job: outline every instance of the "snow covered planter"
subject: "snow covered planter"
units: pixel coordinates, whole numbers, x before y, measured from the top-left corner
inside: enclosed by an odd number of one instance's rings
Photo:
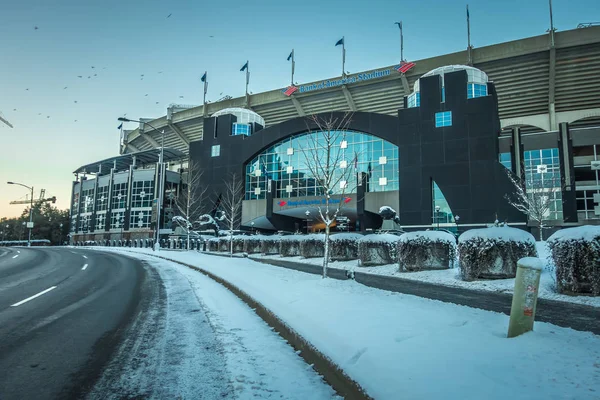
[[[212,238],[207,241],[207,250],[210,251],[215,252],[219,250],[219,238],[215,238],[217,237],[213,238]]]
[[[289,235],[287,236],[282,236],[279,243],[279,254],[283,257],[300,256],[300,243],[305,236],[297,235]]]
[[[305,258],[324,257],[324,248],[325,234],[311,234],[304,237],[304,239],[300,243],[300,255]]]
[[[363,236],[358,242],[358,250],[359,266],[364,267],[370,266],[392,264],[397,262],[397,244],[400,238],[399,236],[390,234],[370,234],[372,235]]]
[[[224,236],[226,237],[219,237],[218,242],[219,242],[218,251],[223,252],[229,252],[230,248],[230,237],[228,236]]]
[[[447,269],[453,267],[456,254],[456,241],[454,236],[448,232],[438,231],[418,231],[401,234],[397,249],[399,268],[400,272],[441,269]]]
[[[266,255],[279,254],[279,242],[282,236],[276,235],[271,236],[264,236],[261,240],[261,253]]]
[[[345,261],[358,259],[358,241],[364,236],[357,233],[339,233],[330,236],[330,259],[333,261]]]
[[[490,228],[474,229],[467,231],[460,236],[458,247],[461,278],[467,281],[478,279],[499,279],[512,278],[516,277],[517,261],[525,257],[537,257],[534,237],[529,233],[520,229],[508,227],[488,227]]]
[[[265,236],[263,235],[253,235],[251,236],[244,236],[244,239],[243,252],[250,254],[254,254],[261,253],[261,240],[265,238]]]
[[[556,270],[556,282],[559,293],[569,294],[582,293],[590,293],[595,296],[600,295],[600,226],[582,226],[573,228],[562,229],[553,234],[547,241]]]

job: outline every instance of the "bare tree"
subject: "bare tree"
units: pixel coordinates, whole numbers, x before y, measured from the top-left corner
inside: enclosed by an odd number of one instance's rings
[[[527,216],[529,220],[535,222],[539,228],[539,240],[543,241],[543,230],[547,227],[545,222],[549,220],[553,211],[552,206],[556,199],[556,194],[561,192],[564,187],[563,181],[560,177],[556,177],[553,173],[527,174],[523,170],[522,175],[525,178],[520,178],[507,169],[507,174],[515,190],[512,194],[506,194],[505,197],[511,206],[522,212]]]
[[[358,155],[354,153],[349,160],[342,144],[346,138],[346,131],[351,121],[352,113],[347,113],[337,116],[333,113],[328,117],[324,118],[316,115],[309,117],[308,122],[314,124],[316,129],[309,128],[306,147],[301,148],[306,166],[315,182],[317,187],[325,196],[323,202],[317,206],[318,212],[317,218],[325,224],[325,246],[322,277],[327,279],[327,272],[330,250],[330,234],[331,226],[345,205],[345,194],[354,176],[353,164],[356,164]]]
[[[190,249],[190,234],[194,225],[201,217],[204,205],[204,201],[206,196],[207,188],[201,185],[202,173],[199,164],[189,160],[187,171],[182,182],[183,186],[175,201],[176,207],[179,215],[173,217],[173,221],[183,228],[184,228],[187,234],[187,249]]]
[[[233,254],[233,232],[235,228],[239,226],[241,219],[242,202],[244,197],[244,182],[241,176],[233,172],[228,179],[224,180],[225,186],[225,192],[222,197],[221,201],[222,213],[218,219],[224,222],[229,229],[230,254]]]

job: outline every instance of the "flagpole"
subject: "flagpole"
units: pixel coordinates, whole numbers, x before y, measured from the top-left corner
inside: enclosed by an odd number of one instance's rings
[[[404,60],[403,53],[403,32],[402,21],[401,20],[399,26],[400,28],[401,49],[401,62],[405,61]]]
[[[342,77],[346,76],[345,75],[345,59],[346,55],[345,46],[345,38],[343,35],[342,40],[342,50],[343,48],[342,57]]]
[[[291,84],[293,87],[294,83],[294,79],[295,65],[295,58],[294,49],[292,49],[292,59],[291,76]]]
[[[549,4],[550,20],[550,33],[551,43],[551,47],[553,47],[555,46],[554,37],[554,30],[553,19],[552,4],[552,0],[549,0]]]
[[[248,93],[249,77],[249,61],[247,61],[246,76],[246,97],[248,97]]]
[[[472,55],[471,50],[470,31],[470,18],[468,5],[468,3],[466,7],[467,17],[467,23],[468,43],[468,49],[467,47],[468,56],[467,65],[472,65]]]
[[[204,77],[205,75],[204,84],[204,90],[203,103],[205,109],[206,107],[206,99],[208,83],[207,75],[207,71],[205,71]]]

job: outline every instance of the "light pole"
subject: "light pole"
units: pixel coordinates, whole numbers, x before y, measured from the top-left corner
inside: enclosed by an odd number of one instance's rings
[[[439,218],[440,206],[435,206],[436,217],[437,223],[437,229],[439,232]]]
[[[306,225],[307,235],[309,232],[309,223],[310,211],[308,210],[305,211],[306,219]]]
[[[162,173],[166,172],[163,161],[164,159],[164,143],[165,131],[164,128],[161,132],[161,143],[159,159],[160,176],[159,187],[157,211],[157,220],[155,232],[155,244],[152,248],[155,250],[160,247],[159,242],[159,237],[161,221],[161,212],[163,200],[163,194],[164,188],[163,186],[165,178]],[[159,130],[149,123],[138,120],[133,120],[119,116],[118,121],[125,122],[134,122],[146,124],[156,131]]]
[[[61,222],[59,225],[59,242],[61,246],[63,245],[62,238],[62,231],[63,225]]]
[[[33,194],[34,188],[20,183],[14,182],[10,182],[10,181],[6,183],[9,184],[14,185],[18,185],[26,188],[30,190],[31,194],[30,201],[29,222],[27,225],[29,231],[28,238],[28,247],[32,246],[31,245],[31,234],[33,226],[32,218],[33,206]]]
[[[454,217],[457,229],[457,235],[459,230],[458,224],[459,224],[460,217],[461,216],[457,215]]]
[[[256,233],[255,232],[254,227],[255,223],[253,220],[251,223],[252,234]]]

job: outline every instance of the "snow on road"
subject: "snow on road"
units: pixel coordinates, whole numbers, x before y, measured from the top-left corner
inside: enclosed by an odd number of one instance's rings
[[[139,318],[116,357],[88,398],[139,398],[226,399],[274,398],[297,399],[329,399],[338,397],[331,387],[295,353],[293,349],[245,304],[221,285],[199,273],[177,264],[147,256],[139,256],[150,265],[149,273],[159,275],[164,287],[149,307],[147,318]]]
[[[159,255],[199,266],[233,283],[270,309],[340,366],[376,399],[431,399],[436,398],[485,399],[587,399],[600,398],[600,337],[586,332],[580,332],[536,321],[535,331],[512,339],[507,339],[508,316],[497,313],[365,287],[352,281],[323,280],[318,276],[262,264],[246,259],[231,259],[206,255],[195,252],[163,252]]]

